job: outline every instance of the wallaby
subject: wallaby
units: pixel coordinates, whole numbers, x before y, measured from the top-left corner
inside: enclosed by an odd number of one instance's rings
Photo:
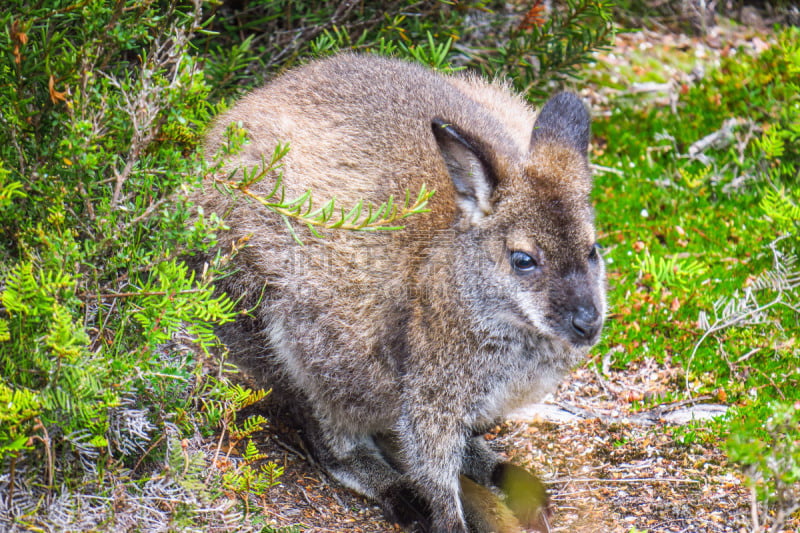
[[[587,156],[590,128],[588,111],[578,97],[570,93],[555,94],[537,114],[505,85],[466,75],[444,76],[412,63],[375,56],[343,54],[293,69],[245,97],[216,120],[207,135],[208,158],[222,149],[229,124],[237,123],[247,131],[248,142],[226,162],[227,171],[260,167],[279,141],[291,143],[282,171],[289,198],[310,189],[321,202],[331,198],[347,209],[362,199],[375,205],[426,185],[436,191],[429,204],[430,213],[408,217],[405,231],[351,232],[330,230],[320,239],[300,226],[297,230],[305,245],[297,244],[280,217],[240,195],[225,194],[209,184],[194,200],[207,212],[223,214],[229,228],[218,236],[221,251],[249,236],[248,244],[235,255],[235,270],[220,286],[252,312],[220,331],[237,362],[293,406],[315,458],[340,483],[378,502],[390,519],[434,532],[548,530],[546,496],[542,483],[532,474],[505,461],[488,448],[481,434],[513,408],[534,401],[553,389],[598,339],[606,307],[603,263],[596,249],[590,193],[592,183]],[[274,186],[274,175],[251,187],[266,196]]]

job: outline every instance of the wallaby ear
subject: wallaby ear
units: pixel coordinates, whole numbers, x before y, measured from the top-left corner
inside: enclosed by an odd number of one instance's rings
[[[538,143],[545,140],[563,143],[572,147],[582,154],[587,154],[590,134],[590,117],[586,107],[579,97],[573,93],[567,92],[562,92],[555,95],[548,100],[540,112],[535,122],[531,138],[531,150]]]
[[[458,204],[465,216],[473,222],[491,213],[491,207],[490,198],[497,184],[497,180],[490,162],[483,152],[480,145],[470,139],[451,124],[441,119],[437,118],[432,121],[432,129],[456,192]]]

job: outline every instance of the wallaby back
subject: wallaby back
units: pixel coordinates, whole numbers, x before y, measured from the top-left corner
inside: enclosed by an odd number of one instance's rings
[[[235,258],[236,270],[221,286],[254,311],[221,332],[235,357],[269,386],[277,383],[291,399],[311,410],[303,421],[313,448],[327,470],[343,483],[379,501],[391,517],[426,521],[434,531],[467,531],[461,496],[492,493],[463,489],[460,474],[485,485],[516,477],[472,436],[509,410],[551,390],[597,339],[605,309],[604,272],[595,248],[588,162],[589,117],[581,101],[566,92],[551,98],[538,115],[503,84],[490,84],[474,76],[445,77],[420,66],[385,58],[344,54],[290,71],[244,98],[216,121],[206,138],[209,157],[224,146],[227,125],[240,122],[250,141],[226,163],[228,169],[260,167],[279,141],[291,143],[282,171],[290,197],[311,189],[320,203],[332,198],[347,209],[361,199],[376,204],[417,192],[423,184],[436,191],[427,214],[408,218],[406,231],[366,233],[330,232],[323,240],[301,230],[304,247],[296,243],[279,217],[255,203],[207,188],[196,197],[205,210],[224,214],[230,229],[219,236],[221,250],[244,238],[250,239]],[[255,193],[267,194],[274,186],[274,176],[253,186]],[[541,486],[531,481],[531,503],[541,505]],[[542,522],[539,510],[520,519],[533,527]],[[486,517],[469,522],[486,524]]]
[[[468,134],[488,140],[492,148],[519,158],[527,152],[534,116],[532,109],[519,98],[501,86],[488,85],[478,78],[446,78],[418,65],[377,57],[342,55],[331,60],[315,62],[288,73],[246,96],[232,109],[218,119],[207,134],[205,146],[207,153],[215,153],[224,142],[225,131],[230,123],[240,122],[250,134],[250,142],[230,164],[251,167],[261,165],[264,156],[271,153],[277,141],[291,142],[291,151],[285,159],[286,184],[292,192],[300,193],[310,186],[318,199],[335,197],[345,204],[363,199],[382,203],[391,193],[404,193],[406,188],[417,189],[422,182],[438,191],[434,215],[423,222],[428,228],[433,221],[445,228],[454,213],[452,186],[431,133],[429,117],[444,117],[462,126]],[[272,184],[265,180],[261,191],[268,192]]]

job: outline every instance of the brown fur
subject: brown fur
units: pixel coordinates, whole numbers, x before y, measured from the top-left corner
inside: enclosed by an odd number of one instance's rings
[[[484,530],[492,519],[475,517],[476,509],[491,508],[501,531],[516,530],[500,507],[483,505],[489,492],[465,485],[459,474],[484,485],[498,485],[494,475],[506,466],[474,436],[505,413],[550,391],[597,339],[605,307],[603,263],[594,252],[593,218],[588,196],[592,184],[587,162],[588,114],[574,95],[561,94],[550,101],[536,123],[533,111],[506,87],[473,77],[445,77],[413,64],[375,57],[342,54],[289,72],[244,98],[218,120],[207,135],[206,149],[209,157],[220,149],[227,124],[241,122],[251,141],[227,163],[229,169],[257,167],[279,141],[291,143],[283,171],[290,198],[310,188],[320,202],[335,197],[338,205],[349,207],[361,198],[376,204],[418,190],[423,183],[436,191],[427,215],[410,217],[405,231],[369,233],[331,232],[323,240],[301,231],[305,246],[296,245],[279,217],[252,202],[222,194],[209,185],[196,199],[205,210],[225,214],[230,230],[220,235],[220,249],[249,234],[249,245],[236,256],[236,271],[221,287],[256,310],[221,332],[238,362],[255,373],[265,386],[275,385],[294,406],[309,410],[299,416],[319,461],[339,481],[379,501],[393,519],[418,522],[434,531]],[[530,475],[530,509],[524,511],[516,484],[514,514],[532,528],[540,524],[544,490]],[[537,263],[529,272],[514,268],[514,252],[524,252]],[[255,187],[263,194],[273,188],[269,178]]]

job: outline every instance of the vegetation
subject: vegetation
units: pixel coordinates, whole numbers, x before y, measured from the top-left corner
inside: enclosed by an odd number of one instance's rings
[[[232,179],[238,172],[234,176],[214,177],[215,185],[223,187],[226,192],[235,191],[260,204],[283,218],[289,232],[299,244],[303,244],[296,233],[292,221],[305,225],[315,237],[322,238],[321,230],[380,231],[397,231],[405,228],[399,224],[404,218],[429,212],[426,205],[435,192],[422,185],[415,201],[411,202],[411,192],[407,191],[402,205],[396,204],[393,196],[379,206],[375,206],[359,201],[349,210],[336,205],[336,199],[332,198],[319,207],[314,204],[312,191],[308,190],[297,198],[287,199],[283,179],[281,159],[289,152],[288,144],[278,144],[269,160],[251,169],[241,169],[241,178]],[[276,176],[272,189],[267,195],[259,195],[249,188],[267,176]],[[242,129],[235,126],[229,129]]]
[[[613,365],[622,368],[646,357],[679,366],[685,373],[668,398],[653,398],[653,403],[682,398],[710,398],[735,406],[726,420],[709,428],[696,427],[693,434],[675,434],[682,439],[722,437],[730,457],[745,466],[754,488],[761,524],[778,526],[799,506],[800,428],[797,415],[800,404],[800,262],[800,163],[797,141],[800,136],[800,98],[797,93],[800,68],[800,32],[796,27],[780,31],[773,46],[755,58],[741,52],[729,57],[716,70],[683,91],[674,110],[627,99],[619,102],[608,118],[595,124],[596,163],[619,171],[603,173],[597,180],[598,215],[611,274],[612,316],[599,352],[613,354]]]
[[[616,30],[612,22],[613,1],[609,0],[564,0],[558,10],[547,12],[543,0],[509,6],[497,0],[473,0],[455,3],[439,0],[372,2],[359,3],[318,1],[296,3],[279,0],[262,0],[248,3],[247,9],[231,15],[224,4],[218,7],[221,18],[215,26],[221,34],[197,41],[208,61],[206,70],[216,91],[229,91],[232,85],[259,83],[277,67],[292,67],[309,51],[315,56],[327,55],[346,49],[407,57],[444,71],[472,68],[491,76],[508,75],[517,88],[536,98],[544,99],[549,90],[576,74],[578,65],[589,62],[593,52],[609,45]]]
[[[192,225],[185,193],[206,173],[205,164],[194,154],[199,132],[215,111],[208,103],[210,87],[190,50],[190,39],[201,23],[200,6],[61,1],[46,5],[15,2],[0,14],[2,61],[0,68],[0,104],[3,108],[0,179],[0,278],[2,282],[0,325],[0,395],[9,407],[0,424],[0,460],[4,474],[2,528],[56,528],[92,528],[104,522],[113,523],[113,486],[139,504],[178,493],[183,505],[178,515],[192,516],[199,501],[213,501],[222,484],[213,481],[196,492],[206,461],[186,444],[195,432],[208,434],[215,427],[197,399],[222,396],[230,385],[223,376],[212,382],[203,370],[217,344],[212,325],[233,319],[233,301],[214,293],[210,276],[197,280],[179,257],[186,247],[204,246],[220,223],[212,218],[197,217]],[[154,510],[143,523],[165,521]]]

